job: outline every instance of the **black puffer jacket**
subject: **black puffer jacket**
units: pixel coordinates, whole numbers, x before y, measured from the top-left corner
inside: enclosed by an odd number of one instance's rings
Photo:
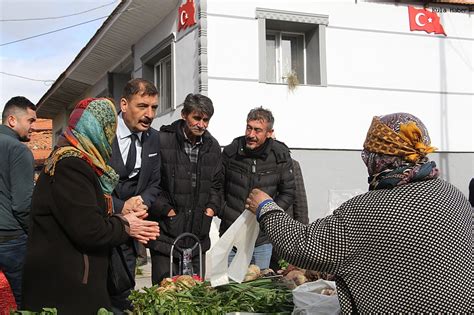
[[[287,146],[283,143],[272,139],[268,139],[264,150],[258,159],[246,155],[244,148],[244,136],[234,139],[232,143],[224,148],[223,153],[224,177],[224,210],[221,216],[220,234],[222,235],[239,216],[244,211],[245,201],[250,192],[254,188],[260,188],[273,198],[278,205],[286,210],[293,204],[295,193],[295,183],[292,168],[292,160]],[[269,242],[261,231],[256,242],[256,247]]]
[[[197,186],[194,193],[192,183],[191,162],[184,149],[183,120],[177,120],[173,124],[161,127],[160,132],[161,174],[161,194],[149,210],[150,219],[158,221],[160,226],[160,235],[157,241],[150,242],[149,247],[153,250],[169,256],[172,243],[176,237],[185,232],[190,232],[198,236],[201,242],[203,252],[207,251],[210,246],[209,232],[212,219],[205,214],[206,207],[212,208],[217,216],[221,210],[223,177],[220,146],[216,139],[207,131],[202,136],[203,143],[199,150],[197,170]],[[188,240],[180,244],[181,247],[191,247],[193,242]],[[173,217],[168,217],[169,210],[173,208],[177,215]]]

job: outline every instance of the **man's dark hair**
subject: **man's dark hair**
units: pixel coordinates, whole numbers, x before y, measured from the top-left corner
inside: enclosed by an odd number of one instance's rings
[[[153,96],[158,95],[158,91],[155,85],[151,82],[145,79],[140,78],[136,78],[127,82],[123,90],[122,97],[129,101],[133,95],[139,94],[143,96]]]
[[[262,120],[267,122],[268,124],[268,128],[270,131],[273,127],[274,122],[274,118],[271,111],[260,106],[251,110],[248,114],[247,118],[247,122],[249,121]]]
[[[213,104],[210,98],[206,96],[199,94],[193,94],[191,93],[186,96],[184,103],[184,106],[182,110],[182,114],[187,115],[195,111],[207,115],[210,119],[214,112]]]
[[[12,97],[5,105],[2,114],[2,123],[5,124],[7,123],[7,119],[9,115],[13,115],[14,114],[16,110],[21,110],[26,112],[29,107],[32,111],[36,111],[37,107],[28,99],[26,97],[20,96],[15,96],[17,97]]]

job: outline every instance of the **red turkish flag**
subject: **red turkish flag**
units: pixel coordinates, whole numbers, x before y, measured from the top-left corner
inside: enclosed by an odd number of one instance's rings
[[[439,16],[434,12],[424,9],[417,9],[411,6],[408,6],[409,14],[409,22],[411,31],[424,31],[428,33],[442,34],[446,36],[442,25],[441,25]]]
[[[178,33],[181,29],[185,29],[195,24],[196,24],[195,15],[195,5],[194,0],[187,0],[187,2],[181,5],[178,10]]]

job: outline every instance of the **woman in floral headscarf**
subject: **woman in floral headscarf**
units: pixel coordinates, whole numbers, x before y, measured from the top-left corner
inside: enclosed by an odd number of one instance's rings
[[[158,236],[159,231],[157,223],[140,219],[145,213],[132,213],[124,216],[112,214],[111,194],[118,180],[118,176],[108,164],[112,150],[111,144],[114,137],[117,123],[114,104],[106,98],[94,99],[90,98],[79,102],[70,117],[68,126],[59,139],[57,146],[45,163],[45,167],[36,184],[32,199],[31,221],[23,279],[23,302],[22,309],[38,311],[45,307],[57,308],[59,314],[96,314],[100,307],[111,309],[106,283],[109,251],[111,247],[123,243],[131,236],[144,243]]]
[[[254,189],[247,200],[248,208],[256,214],[258,221],[280,255],[289,262],[299,267],[335,274],[337,290],[342,313],[471,313],[473,302],[472,280],[474,275],[472,265],[473,243],[471,207],[463,194],[455,187],[439,178],[435,163],[428,160],[427,155],[436,149],[430,145],[429,134],[422,122],[411,114],[398,113],[379,117],[374,117],[365,141],[362,157],[367,166],[369,175],[369,192],[355,197],[344,203],[329,216],[319,219],[307,226],[293,220],[261,190]]]

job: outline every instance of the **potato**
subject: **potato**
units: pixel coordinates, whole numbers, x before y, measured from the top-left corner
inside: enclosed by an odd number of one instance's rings
[[[247,272],[250,273],[254,273],[258,275],[260,275],[260,269],[257,265],[251,264],[248,268]]]
[[[257,265],[251,264],[248,268],[244,281],[250,281],[255,280],[261,276],[260,269]]]
[[[298,286],[306,282],[307,282],[307,278],[305,276],[303,271],[299,270],[291,270],[285,277],[286,279],[294,281],[297,286],[298,284]]]
[[[335,290],[331,288],[326,288],[321,291],[321,295],[325,295],[330,296],[335,295],[337,294],[336,290]]]
[[[243,280],[244,282],[249,281],[255,280],[258,279],[259,275],[252,272],[251,273],[247,273],[245,276],[244,280]]]

